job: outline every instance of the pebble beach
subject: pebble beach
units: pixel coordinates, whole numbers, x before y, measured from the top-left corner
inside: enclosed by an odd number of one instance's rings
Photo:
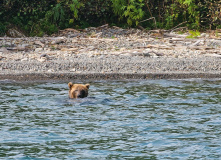
[[[193,38],[188,38],[189,33],[179,34],[172,32],[162,32],[158,30],[154,31],[144,31],[137,29],[123,29],[116,27],[102,26],[95,28],[91,27],[84,30],[67,29],[61,31],[57,34],[50,37],[46,36],[42,37],[7,37],[0,37],[0,79],[25,80],[70,79],[125,79],[164,78],[221,78],[221,37],[219,33],[214,36],[203,32],[200,36]]]

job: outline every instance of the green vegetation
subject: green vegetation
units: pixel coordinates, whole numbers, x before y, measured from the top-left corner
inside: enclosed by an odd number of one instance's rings
[[[189,30],[190,35],[185,38],[198,38],[196,37],[200,36],[200,32],[196,30],[197,31]]]
[[[180,24],[194,30],[216,29],[221,28],[221,0],[89,0],[91,1],[83,0],[6,0],[2,0],[0,3],[0,35],[4,35],[8,29],[14,27],[18,28],[28,35],[33,36],[42,36],[45,34],[51,34],[56,32],[60,29],[69,28],[85,28],[91,26],[97,26],[105,24],[116,25],[122,27],[135,27],[139,25],[145,28],[150,29],[159,28],[170,29]]]

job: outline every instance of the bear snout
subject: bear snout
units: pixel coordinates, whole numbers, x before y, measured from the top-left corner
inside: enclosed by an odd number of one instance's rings
[[[83,90],[81,90],[77,96],[77,98],[83,98],[87,96],[85,91]]]

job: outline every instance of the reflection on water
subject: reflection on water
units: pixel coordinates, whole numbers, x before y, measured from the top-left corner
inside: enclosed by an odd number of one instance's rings
[[[100,81],[90,82],[89,98],[74,100],[68,98],[68,88],[66,83],[28,83],[0,82],[0,128],[1,132],[0,141],[0,158],[3,159],[221,159],[221,153],[221,80],[216,80],[212,81],[192,80],[143,80],[139,81]]]

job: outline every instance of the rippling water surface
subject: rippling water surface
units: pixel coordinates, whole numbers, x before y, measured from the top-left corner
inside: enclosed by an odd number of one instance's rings
[[[30,83],[0,82],[0,159],[160,159],[221,159],[221,80],[215,80],[209,81],[203,80],[142,80],[138,81],[90,81],[89,98],[74,100],[68,99],[68,88],[67,83]]]

